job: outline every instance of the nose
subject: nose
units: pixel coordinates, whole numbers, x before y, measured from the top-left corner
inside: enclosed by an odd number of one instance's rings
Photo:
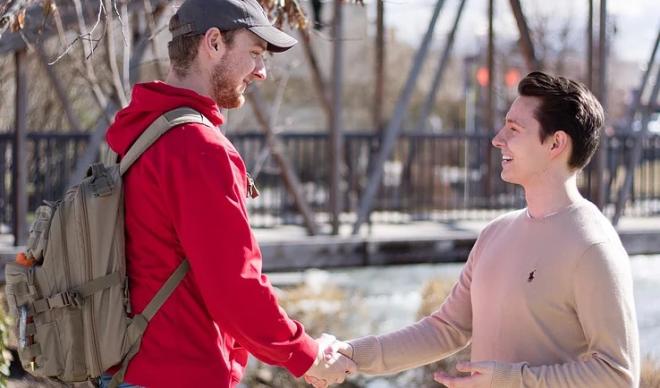
[[[263,81],[267,79],[267,73],[265,64],[264,60],[260,55],[256,60],[255,67],[253,71],[253,76],[254,74],[255,79]]]
[[[504,142],[503,129],[505,128],[501,128],[496,134],[494,137],[491,142],[494,147],[497,148],[503,148],[504,146]]]

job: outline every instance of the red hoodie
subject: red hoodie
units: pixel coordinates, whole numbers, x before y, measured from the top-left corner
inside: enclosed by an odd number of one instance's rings
[[[317,354],[317,345],[298,322],[291,320],[279,306],[267,277],[261,273],[261,252],[249,226],[245,203],[247,182],[245,164],[229,140],[217,129],[198,124],[184,124],[170,130],[145,152],[124,176],[126,252],[133,312],[141,312],[184,257],[189,260],[191,270],[148,325],[139,352],[129,364],[126,382],[151,388],[170,387],[235,387],[240,380],[249,352],[265,362],[285,367],[297,377],[305,373]],[[217,126],[224,121],[214,101],[190,90],[173,87],[162,82],[135,85],[130,105],[118,113],[105,138],[111,148],[122,156],[149,124],[166,111],[184,106],[197,110]]]

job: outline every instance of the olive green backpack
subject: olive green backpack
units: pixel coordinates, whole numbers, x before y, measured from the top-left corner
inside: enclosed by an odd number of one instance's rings
[[[22,365],[29,373],[67,383],[95,380],[112,366],[120,365],[120,369],[113,377],[111,386],[117,386],[122,382],[130,359],[138,352],[142,336],[149,321],[168,298],[188,271],[188,262],[184,259],[142,312],[130,318],[130,304],[126,272],[124,237],[124,216],[122,176],[147,148],[172,127],[186,123],[198,123],[214,127],[203,115],[189,108],[179,108],[162,115],[148,127],[119,162],[116,154],[110,152],[106,164],[98,163],[91,166],[81,183],[70,188],[59,202],[48,202],[36,210],[36,218],[30,229],[26,250],[23,256],[31,265],[8,263],[5,269],[6,293],[18,340],[18,351]]]

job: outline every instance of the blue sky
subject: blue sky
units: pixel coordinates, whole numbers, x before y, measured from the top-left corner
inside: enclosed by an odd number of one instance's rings
[[[643,63],[647,63],[660,23],[660,0],[608,0],[608,8],[612,21],[616,23],[617,31],[613,44],[613,48],[619,58]],[[427,28],[436,0],[386,0],[386,26],[395,28],[398,39],[418,45]],[[569,18],[575,25],[572,36],[579,42],[579,50],[583,47],[588,0],[521,0],[523,9],[529,20],[543,14],[560,23]],[[466,6],[456,40],[457,49],[462,52],[474,52],[481,37],[487,34],[487,0],[467,0]],[[495,32],[502,37],[515,37],[518,31],[511,10],[509,0],[495,0]],[[459,0],[446,0],[435,33],[435,43],[442,43],[452,24]],[[366,0],[370,20],[375,20],[375,11],[374,0]]]

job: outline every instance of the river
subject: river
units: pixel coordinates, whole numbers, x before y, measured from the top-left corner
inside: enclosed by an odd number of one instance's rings
[[[353,304],[354,308],[359,309],[359,318],[350,322],[351,327],[349,331],[352,335],[361,335],[381,333],[398,328],[414,321],[421,302],[421,291],[425,283],[432,279],[443,278],[452,283],[457,278],[463,264],[430,264],[324,271],[312,270],[302,274],[269,274],[274,284],[292,281],[298,279],[313,287],[321,287],[328,284],[333,284],[351,293],[360,294],[359,304]],[[632,256],[631,263],[634,285],[634,294],[639,326],[641,354],[660,360],[660,255]]]

